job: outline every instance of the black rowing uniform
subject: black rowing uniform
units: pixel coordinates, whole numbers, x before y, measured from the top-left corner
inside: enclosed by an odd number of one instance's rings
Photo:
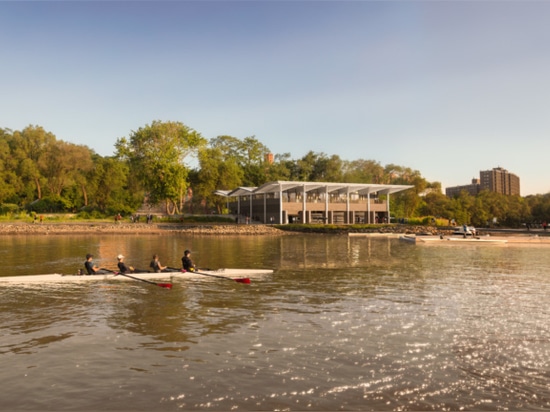
[[[118,262],[117,266],[118,266],[120,272],[124,274],[125,273],[130,273],[133,271],[123,262]]]
[[[195,271],[195,266],[192,261],[188,256],[184,256],[183,258],[182,256],[182,266],[185,271]]]

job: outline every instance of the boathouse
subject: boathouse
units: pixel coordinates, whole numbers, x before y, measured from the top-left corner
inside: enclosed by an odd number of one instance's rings
[[[414,187],[409,185],[358,184],[352,183],[316,182],[283,181],[276,181],[266,183],[258,187],[239,187],[231,191],[219,190],[214,193],[226,197],[228,210],[242,219],[250,219],[268,224],[307,223],[349,224],[358,223],[385,223],[390,221],[390,195]]]

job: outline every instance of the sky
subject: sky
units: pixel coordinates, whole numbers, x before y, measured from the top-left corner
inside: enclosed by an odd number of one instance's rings
[[[0,1],[0,128],[16,131],[31,125],[39,125],[62,141],[86,145],[102,156],[113,155],[116,141],[157,120],[181,122],[209,140],[224,134],[243,139],[252,135],[276,154],[288,153],[296,160],[311,151],[350,160],[364,159],[416,169],[430,182],[441,182],[442,187],[469,184],[483,170],[501,167],[520,177],[521,195],[550,193],[550,50],[550,1],[291,1],[207,1]]]

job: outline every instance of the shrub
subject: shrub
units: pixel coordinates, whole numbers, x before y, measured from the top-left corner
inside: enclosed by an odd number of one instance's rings
[[[71,210],[72,206],[69,201],[63,198],[56,196],[46,197],[37,200],[33,202],[26,206],[26,210],[30,212],[41,213],[56,213],[65,212]]]
[[[5,215],[12,215],[19,212],[20,210],[19,206],[15,204],[7,203],[3,203],[5,204],[0,204],[0,214]]]

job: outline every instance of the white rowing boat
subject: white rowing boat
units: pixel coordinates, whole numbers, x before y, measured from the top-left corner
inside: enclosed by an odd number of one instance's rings
[[[228,269],[208,270],[200,270],[196,272],[172,272],[150,273],[136,273],[128,274],[134,277],[145,280],[158,280],[196,278],[203,276],[218,277],[233,280],[233,277],[248,277],[274,273],[272,269],[248,269],[226,268]],[[74,282],[120,280],[136,280],[130,277],[113,273],[90,275],[68,275],[54,273],[54,274],[29,275],[15,276],[0,276],[0,283],[31,283],[54,282]]]
[[[413,243],[420,244],[440,244],[445,243],[449,244],[448,242],[454,243],[483,244],[505,244],[509,241],[506,239],[492,238],[488,236],[484,237],[454,237],[432,236],[424,236],[404,235],[400,236],[400,240]]]

